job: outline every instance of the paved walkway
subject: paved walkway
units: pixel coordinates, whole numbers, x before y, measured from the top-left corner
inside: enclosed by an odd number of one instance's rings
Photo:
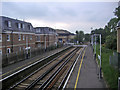
[[[53,50],[42,54],[33,58],[32,58],[18,62],[7,66],[2,68],[2,75],[0,75],[0,77],[3,76],[4,77],[11,74],[12,73],[19,70],[27,65],[29,65],[29,64],[34,62],[38,60],[39,59],[41,59],[53,54],[54,53],[64,49],[68,47],[65,46],[64,47]]]
[[[88,44],[88,48],[87,46],[86,51],[84,55],[83,61],[81,65],[82,65],[80,69],[80,64],[82,60],[80,57],[80,59],[77,63],[72,74],[68,83],[67,88],[76,88],[74,87],[79,88],[106,88],[106,86],[103,80],[99,80],[97,73],[97,65],[93,57],[93,53],[92,49]],[[78,77],[78,81],[77,79]]]

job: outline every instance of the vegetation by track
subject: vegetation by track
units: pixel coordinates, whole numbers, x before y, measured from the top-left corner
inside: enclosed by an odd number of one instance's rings
[[[119,73],[118,75],[118,70],[119,69],[115,68],[109,64],[109,56],[111,56],[112,55],[114,50],[108,49],[104,47],[102,47],[102,58],[101,56],[102,64],[102,70],[104,78],[107,84],[108,88],[112,88],[113,89],[118,90],[118,79]],[[96,49],[96,55],[97,57],[100,51],[99,50],[99,46],[100,48],[99,44],[97,44]],[[98,56],[97,59],[97,60],[99,64]]]

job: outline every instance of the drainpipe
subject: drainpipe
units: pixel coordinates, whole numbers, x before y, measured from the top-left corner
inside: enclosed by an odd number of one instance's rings
[[[13,54],[13,31],[12,29],[11,36],[11,42],[12,48],[11,46],[11,51]]]
[[[46,50],[46,34],[45,36],[45,52]]]
[[[27,57],[26,57],[28,60],[28,36],[26,36],[26,45]]]

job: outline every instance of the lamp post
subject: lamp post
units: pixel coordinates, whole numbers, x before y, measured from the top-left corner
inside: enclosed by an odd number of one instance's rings
[[[91,44],[93,47],[93,35],[91,35]]]
[[[96,59],[96,34],[95,36],[95,53],[94,54]]]

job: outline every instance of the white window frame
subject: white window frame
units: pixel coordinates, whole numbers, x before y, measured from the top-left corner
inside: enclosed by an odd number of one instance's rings
[[[21,36],[22,35],[18,34],[18,41],[21,41]]]
[[[2,42],[2,34],[0,34],[0,42]]]
[[[25,35],[23,35],[23,40],[25,40]]]
[[[18,28],[20,29],[21,28],[21,24],[19,22],[18,24]]]
[[[23,23],[22,26],[23,30],[25,27],[25,25]]]
[[[10,53],[11,53],[11,49],[9,48],[7,48],[7,53],[9,54]],[[8,53],[8,49],[9,51],[9,53]]]
[[[12,21],[8,21],[8,27],[12,27],[11,22]]]
[[[7,41],[10,41],[10,36],[11,35],[7,34]]]

